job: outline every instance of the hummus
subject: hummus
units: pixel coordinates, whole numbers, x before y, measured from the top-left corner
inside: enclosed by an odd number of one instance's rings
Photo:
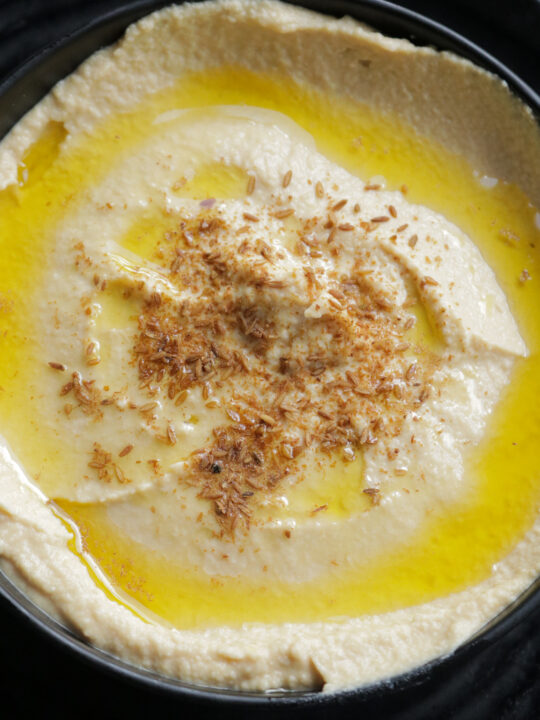
[[[534,447],[540,330],[536,316],[538,216],[532,204],[540,198],[539,131],[529,114],[496,78],[453,56],[384,37],[350,20],[334,20],[278,3],[228,0],[165,9],[132,26],[117,46],[97,53],[30,112],[0,145],[3,271],[0,275],[3,369],[0,378],[0,551],[5,569],[38,603],[94,644],[133,663],[186,681],[244,690],[342,688],[387,678],[451,651],[498,613],[534,580],[540,566],[539,523],[535,518],[540,492]]]

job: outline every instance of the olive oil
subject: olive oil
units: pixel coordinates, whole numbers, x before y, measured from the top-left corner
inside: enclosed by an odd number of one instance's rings
[[[0,194],[0,429],[30,476],[48,492],[55,487],[45,479],[59,472],[70,474],[70,457],[60,438],[31,418],[37,403],[31,379],[53,372],[36,352],[33,307],[46,276],[47,257],[58,221],[124,154],[160,128],[154,121],[163,113],[180,109],[242,104],[279,110],[312,134],[320,151],[363,179],[382,176],[388,189],[401,190],[411,202],[423,204],[445,215],[473,239],[496,274],[529,349],[528,358],[517,361],[513,378],[489,421],[485,438],[468,454],[466,470],[471,480],[469,492],[455,505],[433,509],[411,539],[382,558],[359,558],[354,569],[335,567],[326,576],[305,584],[267,583],[232,577],[209,578],[194,568],[179,569],[164,558],[120,535],[101,506],[58,502],[73,524],[74,540],[69,549],[91,561],[92,574],[115,601],[131,604],[135,612],[184,628],[206,627],[223,623],[305,621],[378,613],[424,602],[461,590],[488,577],[494,564],[506,555],[531,526],[540,503],[540,465],[536,446],[540,428],[540,319],[540,236],[533,207],[518,188],[500,181],[493,187],[486,187],[466,160],[382,113],[339,97],[330,98],[281,76],[255,74],[234,66],[183,76],[176,85],[149,98],[138,108],[112,118],[64,151],[64,127],[54,122],[24,157],[16,184]],[[362,495],[362,458],[347,466],[334,460],[309,491],[293,487],[282,512],[283,520],[314,505],[330,518],[369,510],[369,499]],[[240,169],[207,166],[192,178],[179,178],[177,194],[195,199],[241,197],[248,191],[249,177]],[[170,222],[166,214],[144,214],[123,239],[125,248],[148,258]],[[440,343],[436,330],[419,306],[416,338],[433,349]]]

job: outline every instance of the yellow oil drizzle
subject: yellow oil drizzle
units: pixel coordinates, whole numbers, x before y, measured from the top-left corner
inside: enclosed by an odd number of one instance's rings
[[[144,259],[155,259],[156,247],[162,240],[165,232],[172,230],[175,227],[173,221],[160,209],[155,207],[140,213],[137,219],[130,227],[121,239],[119,244],[131,252]]]
[[[100,568],[96,568],[92,558],[86,551],[84,538],[81,532],[81,528],[73,521],[72,517],[64,512],[60,505],[50,502],[50,508],[63,524],[71,533],[71,537],[68,541],[68,546],[70,550],[81,558],[94,582],[110,600],[114,600],[129,608],[129,602],[124,602],[120,599],[119,595],[107,580]]]
[[[203,201],[211,198],[222,200],[240,198],[246,195],[248,180],[248,174],[242,169],[232,165],[223,165],[216,163],[208,163],[198,166],[195,173],[189,180],[182,176],[172,187],[173,194],[186,198]],[[120,240],[120,245],[140,257],[159,262],[159,254],[155,253],[167,232],[173,231],[178,223],[177,219],[167,214],[165,210],[155,206],[140,212],[139,216]]]
[[[199,627],[222,623],[298,621],[381,612],[425,601],[454,592],[489,576],[493,563],[501,559],[532,525],[540,499],[540,478],[537,444],[540,428],[540,319],[540,273],[539,234],[534,225],[534,210],[519,188],[500,182],[492,190],[481,186],[467,161],[402,125],[398,120],[338,97],[322,96],[281,76],[257,75],[236,67],[185,76],[175,87],[159,93],[139,108],[111,119],[64,155],[59,150],[65,134],[60,126],[51,126],[26,156],[16,185],[0,193],[0,427],[31,476],[38,478],[53,454],[62,468],[62,445],[59,438],[45,438],[38,424],[28,419],[38,404],[32,399],[27,378],[49,372],[33,352],[32,300],[45,274],[47,251],[55,225],[84,189],[96,184],[119,155],[157,130],[152,122],[161,113],[171,109],[225,104],[245,104],[273,109],[288,115],[313,135],[321,152],[363,178],[382,174],[391,190],[407,185],[407,198],[443,213],[474,239],[504,289],[529,349],[529,358],[518,362],[512,382],[491,419],[485,439],[471,452],[467,469],[473,481],[471,491],[457,506],[433,510],[413,540],[381,559],[363,558],[352,572],[336,568],[331,576],[305,585],[255,584],[236,579],[207,578],[193,570],[176,571],[165,559],[121,536],[107,519],[104,507],[62,505],[84,532],[86,547],[113,585],[141,606],[180,627]],[[233,197],[246,191],[243,174],[216,177],[212,168],[178,189],[197,199],[209,196]],[[125,240],[125,245],[139,254],[155,240],[151,221]],[[417,337],[425,336],[428,346],[436,333],[418,308]],[[352,472],[339,491],[343,499],[357,491],[358,476]],[[526,267],[532,279],[521,285],[517,278]],[[322,488],[320,497],[298,500],[299,505],[326,498]]]
[[[24,186],[27,190],[40,181],[51,165],[51,153],[55,154],[59,149],[67,134],[65,129],[62,123],[55,121],[50,121],[43,132],[39,142],[31,145],[24,155],[22,160],[18,167],[17,178],[19,186]]]
[[[99,301],[100,311],[95,320],[95,331],[97,335],[112,329],[133,329],[134,323],[140,313],[140,304],[135,297],[126,298],[124,294],[126,287],[122,282],[111,282],[99,296]]]
[[[180,181],[174,190],[178,196],[191,198],[197,200],[204,200],[209,198],[224,199],[234,199],[244,197],[246,194],[249,177],[245,170],[233,165],[225,165],[217,163],[206,163],[198,167],[193,177],[185,182]]]
[[[358,452],[352,461],[346,461],[340,456],[330,456],[322,454],[313,461],[298,464],[298,479],[289,486],[285,481],[269,499],[268,505],[261,507],[254,517],[270,521],[301,518],[319,513],[326,519],[335,519],[347,517],[357,513],[363,512],[372,506],[372,502],[368,496],[361,491],[365,488],[364,471],[364,462],[362,453]]]
[[[84,183],[84,169],[82,165],[79,174],[68,172],[66,164],[61,168],[57,162],[65,132],[59,123],[49,123],[39,140],[25,153],[18,175],[18,182],[0,193],[0,415],[3,434],[19,457],[24,458],[25,468],[31,477],[36,478],[50,468],[52,476],[65,468],[61,444],[57,433],[42,429],[37,421],[35,385],[45,384],[53,373],[39,357],[34,339],[35,331],[32,318],[35,293],[43,279],[47,265],[47,249],[51,239],[51,230],[71,203],[74,194]]]
[[[419,351],[426,351],[434,353],[439,353],[443,351],[445,344],[441,330],[430,316],[426,307],[417,296],[415,304],[408,308],[408,311],[414,315],[416,320],[415,324],[407,334],[407,340],[411,345]]]

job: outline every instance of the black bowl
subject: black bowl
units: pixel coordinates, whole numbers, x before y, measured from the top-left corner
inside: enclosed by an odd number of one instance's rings
[[[523,645],[540,618],[540,579],[476,635],[447,657],[438,659],[409,673],[366,687],[329,694],[309,692],[248,693],[191,685],[133,666],[90,645],[36,605],[0,570],[0,597],[32,626],[82,659],[107,672],[113,679],[122,678],[186,703],[214,706],[214,711],[233,715],[278,711],[282,717],[306,711],[311,715],[359,715],[411,719],[454,717],[495,717],[501,698],[513,697],[519,684],[524,684],[526,691],[535,685],[536,693],[520,705],[519,717],[531,719],[540,699],[539,679],[534,670],[540,661],[540,643],[530,644],[514,666],[509,660]],[[0,138],[62,78],[71,72],[94,51],[117,40],[128,25],[151,11],[170,4],[161,0],[134,0],[113,11],[100,10],[90,23],[52,43],[28,60],[0,84]],[[334,16],[350,15],[391,36],[408,38],[417,45],[432,45],[439,49],[451,51],[500,76],[540,120],[540,97],[504,65],[471,42],[439,24],[408,10],[380,0],[302,0],[295,3]]]

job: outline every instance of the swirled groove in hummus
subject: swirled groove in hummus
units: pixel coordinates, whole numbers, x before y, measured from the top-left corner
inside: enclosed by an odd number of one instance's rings
[[[513,180],[535,197],[537,179],[527,168],[519,175],[513,159],[490,168],[490,153],[471,156],[473,168],[461,156],[474,141],[478,107],[470,110],[471,137],[463,139],[407,109],[405,120],[376,91],[369,75],[402,63],[439,63],[439,55],[356,28],[272,3],[225,2],[163,11],[134,27],[120,46],[95,57],[30,114],[2,144],[2,217],[0,421],[6,444],[2,452],[0,542],[3,557],[32,591],[91,641],[131,660],[184,679],[242,688],[343,686],[376,680],[450,650],[500,610],[534,577],[538,567],[534,519],[539,493],[534,440],[538,422],[534,401],[540,380],[535,210]],[[313,39],[305,40],[303,28],[349,48],[349,59],[366,77],[346,98],[331,89],[332,67],[317,84],[305,64]],[[538,137],[492,78],[449,55],[438,68],[458,96],[463,82],[475,82],[499,108],[501,138],[510,119],[523,124],[522,142],[536,152]],[[216,21],[223,35],[204,63],[183,38],[211,33]],[[273,54],[254,62],[251,52],[279,36],[284,57],[275,71]],[[144,57],[150,97],[143,97],[130,69]],[[257,38],[242,53],[233,41],[239,26],[253,28]],[[177,42],[174,65],[153,47],[163,35]],[[290,49],[291,29],[301,48]]]

